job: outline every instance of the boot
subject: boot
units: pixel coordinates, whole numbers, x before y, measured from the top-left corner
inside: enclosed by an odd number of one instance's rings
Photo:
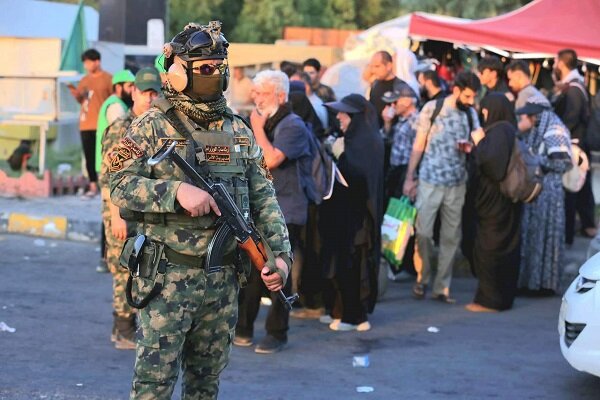
[[[100,258],[99,264],[96,268],[96,272],[101,273],[109,273],[109,270],[105,259],[103,257],[101,260]]]
[[[113,312],[113,324],[111,334],[111,342],[116,342],[117,330],[117,318],[116,313]]]
[[[136,325],[135,314],[126,317],[122,316],[119,316],[114,313],[114,328],[113,326],[115,348],[120,349],[135,349],[136,347],[135,332],[136,334]]]

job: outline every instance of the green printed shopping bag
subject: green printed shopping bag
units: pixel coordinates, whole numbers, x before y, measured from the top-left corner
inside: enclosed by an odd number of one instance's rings
[[[416,209],[412,204],[408,197],[403,196],[399,199],[395,198],[391,198],[385,214],[381,229],[382,241],[382,254],[389,263],[397,267],[401,265],[408,241],[414,233],[414,225],[416,214]]]

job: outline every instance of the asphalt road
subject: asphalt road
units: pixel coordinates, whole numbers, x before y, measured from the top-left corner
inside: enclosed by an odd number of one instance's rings
[[[473,278],[456,278],[453,283],[453,293],[460,304],[446,305],[428,300],[418,301],[410,299],[410,283],[390,283],[385,297],[371,317],[372,331],[362,333],[333,332],[316,321],[292,320],[288,348],[280,353],[268,356],[254,354],[252,348],[234,348],[229,366],[222,376],[220,399],[588,399],[597,399],[600,395],[600,379],[574,370],[563,359],[558,346],[557,319],[560,297],[539,299],[517,298],[514,310],[494,315],[475,315],[464,310],[462,306],[471,300],[476,284]],[[127,399],[134,360],[134,352],[115,350],[109,340],[111,324],[111,280],[109,275],[94,272],[99,253],[97,245],[0,234],[0,321],[17,330],[13,333],[0,332],[0,399]],[[370,366],[365,369],[352,367],[353,355],[369,355]],[[372,393],[357,393],[357,386],[373,387]],[[427,332],[430,327],[438,327],[439,333]],[[264,310],[258,322],[263,326]],[[264,331],[258,328],[257,340]]]

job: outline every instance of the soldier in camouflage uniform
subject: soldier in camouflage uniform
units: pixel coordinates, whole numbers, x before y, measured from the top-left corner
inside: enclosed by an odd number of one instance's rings
[[[252,219],[275,255],[275,273],[271,274],[266,266],[260,275],[269,290],[276,291],[282,288],[289,272],[291,254],[287,231],[260,148],[255,142],[252,132],[240,118],[230,113],[222,94],[227,85],[228,69],[225,63],[228,44],[220,31],[220,23],[212,22],[207,26],[189,24],[165,46],[165,66],[168,71],[168,82],[163,91],[167,106],[161,98],[161,109],[154,107],[133,122],[111,161],[111,199],[119,206],[141,214],[139,230],[155,243],[162,243],[167,261],[162,291],[140,310],[135,370],[130,399],[170,399],[181,367],[183,371],[182,399],[215,399],[218,393],[219,375],[227,364],[237,318],[238,277],[242,275],[233,264],[237,258],[234,239],[227,244],[220,271],[208,273],[204,266],[208,245],[215,232],[215,222],[220,212],[213,198],[206,192],[192,185],[182,171],[168,158],[151,168],[146,162],[168,137],[178,139],[177,153],[195,167],[202,154],[206,161],[212,178],[224,184],[248,220]],[[143,296],[154,284],[153,280],[136,278],[133,283],[133,296]],[[181,123],[190,128],[185,133],[175,129],[165,111],[171,105]]]
[[[110,161],[120,141],[135,118],[148,110],[152,102],[157,96],[161,89],[161,83],[159,73],[153,68],[142,68],[136,75],[132,94],[133,106],[126,115],[120,117],[109,126],[102,138],[102,162],[99,180],[102,197],[102,216],[105,228],[106,244],[106,259],[108,267],[113,277],[113,312],[114,320],[111,338],[117,349],[135,349],[135,312],[126,302],[125,289],[128,276],[127,270],[119,266],[119,259],[124,241],[132,227],[130,222],[129,227],[119,214],[119,208],[110,202],[109,187],[109,175]]]

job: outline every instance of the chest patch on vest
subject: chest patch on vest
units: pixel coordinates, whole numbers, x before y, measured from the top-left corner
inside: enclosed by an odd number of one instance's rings
[[[237,145],[244,146],[250,146],[250,139],[247,137],[240,136],[236,136],[234,139],[234,143]]]
[[[188,140],[184,139],[177,139],[176,142],[177,142],[176,147],[179,148],[184,148],[189,144]],[[165,138],[159,138],[159,147],[163,146],[165,142],[167,142],[167,146],[171,146],[170,145],[174,140],[175,139]]]
[[[205,148],[206,159],[208,162],[223,163],[230,163],[231,159],[230,150],[230,146],[220,145],[206,145]]]

